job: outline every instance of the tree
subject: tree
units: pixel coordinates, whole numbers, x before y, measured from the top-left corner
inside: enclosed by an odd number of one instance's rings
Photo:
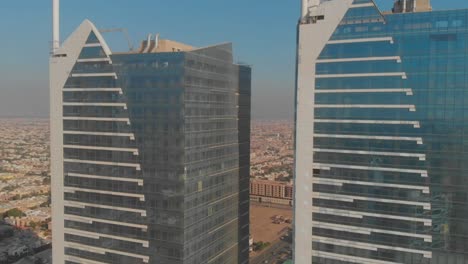
[[[41,230],[48,230],[48,223],[46,222],[42,222],[41,224],[40,222],[40,226]]]
[[[51,179],[48,177],[46,178],[44,178],[42,182],[42,185],[49,185],[51,183]]]
[[[6,212],[5,215],[7,217],[21,217],[26,215],[20,210],[16,208],[15,208],[13,209],[12,209]]]
[[[269,246],[270,246],[270,242],[266,242],[266,243],[262,241],[261,241],[254,243],[254,251],[261,251]]]
[[[29,224],[29,226],[33,229],[35,229],[37,226],[38,225],[34,222],[32,220]]]
[[[40,204],[39,207],[49,207],[50,203],[47,201],[45,202]]]

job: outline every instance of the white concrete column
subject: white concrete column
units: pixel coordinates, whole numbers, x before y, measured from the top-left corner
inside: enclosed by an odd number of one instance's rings
[[[60,13],[59,0],[52,0],[52,4],[53,6],[52,10],[53,14],[53,22],[52,20],[53,28],[53,38],[52,43],[53,51],[54,55],[55,53],[60,46]]]
[[[302,11],[301,15],[301,19],[307,18],[306,17],[308,13],[308,4],[309,0],[302,0],[302,4],[301,13]]]

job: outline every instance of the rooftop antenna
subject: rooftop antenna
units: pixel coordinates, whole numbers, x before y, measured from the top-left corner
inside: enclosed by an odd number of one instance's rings
[[[301,18],[301,19],[305,19],[308,14],[308,4],[309,0],[302,0],[302,6],[301,13],[302,11]]]
[[[53,14],[53,31],[52,50],[52,55],[55,55],[57,51],[60,47],[60,23],[59,25],[60,17],[60,13],[59,0],[52,0],[52,4],[53,6],[52,10]]]
[[[157,50],[159,46],[160,35],[158,32],[155,36],[155,46],[153,50]]]

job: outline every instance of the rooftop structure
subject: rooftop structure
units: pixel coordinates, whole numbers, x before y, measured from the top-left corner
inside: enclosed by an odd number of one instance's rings
[[[192,46],[178,42],[170,40],[164,39],[160,39],[157,33],[153,39],[151,33],[146,41],[142,41],[141,45],[137,52],[138,53],[149,53],[172,52],[183,52],[195,50],[196,48]]]
[[[424,12],[431,11],[432,9],[430,2],[430,0],[399,0],[395,1],[394,6],[392,10],[393,13],[399,13],[418,12]]]

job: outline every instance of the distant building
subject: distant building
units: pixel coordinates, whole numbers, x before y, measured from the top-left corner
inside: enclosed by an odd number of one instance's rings
[[[27,219],[29,218],[23,217],[9,217],[4,219],[6,223],[10,224],[18,228],[25,228],[29,226],[30,222],[31,221]]]
[[[0,221],[0,263],[11,263],[12,260],[16,260],[20,258],[30,254],[35,251],[48,247],[48,245],[33,232],[29,230],[23,230],[4,223]]]
[[[382,14],[373,0],[304,0],[302,17],[298,26],[296,107],[294,253],[295,264],[341,263],[422,264],[445,264],[468,263],[468,156],[467,152],[468,110],[468,10],[431,11],[429,0],[396,1],[394,13]]]
[[[424,12],[431,11],[432,9],[430,2],[430,0],[398,0],[394,2],[393,13],[398,13],[417,12]]]
[[[285,182],[274,181],[266,180],[256,180],[254,179],[250,181],[250,200],[262,203],[270,203],[288,205],[292,206],[293,192],[293,187],[291,183]]]
[[[197,48],[177,42],[149,37],[138,50],[114,54],[107,45],[102,35],[90,21],[86,21],[55,51],[51,61],[51,94],[53,253],[54,263],[110,263],[114,264],[145,263],[155,264],[230,263],[248,263],[249,245],[249,170],[251,67],[233,63],[232,45],[228,43],[201,48]]]

